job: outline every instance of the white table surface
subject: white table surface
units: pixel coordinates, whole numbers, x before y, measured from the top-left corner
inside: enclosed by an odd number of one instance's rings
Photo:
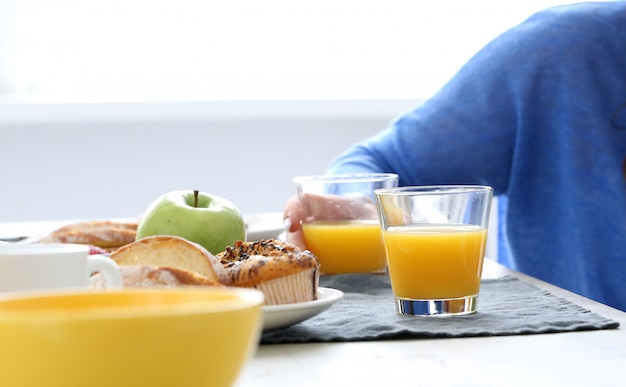
[[[490,260],[485,260],[483,278],[495,278],[505,275],[513,275],[536,285],[602,316],[618,321],[621,328],[594,331],[491,337],[457,338],[437,338],[339,343],[321,343],[260,345],[255,355],[250,359],[236,383],[236,387],[329,386],[581,386],[626,386],[626,313],[579,296],[541,281],[510,270]],[[64,222],[48,222],[0,223],[0,236],[30,235],[56,227]]]
[[[626,386],[626,313],[595,302],[508,269],[492,261],[486,260],[483,278],[494,278],[509,274],[523,279],[605,317],[618,321],[621,325],[618,329],[545,334],[492,337],[419,339],[337,343],[277,344],[259,346],[256,354],[247,364],[237,383],[236,387],[291,386],[521,386]]]

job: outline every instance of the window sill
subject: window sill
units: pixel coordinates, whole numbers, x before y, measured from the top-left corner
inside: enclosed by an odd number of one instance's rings
[[[243,101],[186,101],[168,102],[164,101],[144,102],[83,102],[61,101],[50,102],[44,101],[8,101],[0,102],[0,125],[9,124],[26,124],[72,122],[118,122],[236,120],[314,119],[392,118],[417,106],[421,101],[406,99],[365,99],[361,100],[287,100]]]

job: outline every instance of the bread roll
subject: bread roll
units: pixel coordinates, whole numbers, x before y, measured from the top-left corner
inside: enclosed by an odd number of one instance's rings
[[[137,222],[126,222],[106,220],[95,220],[91,221],[72,223],[64,226],[52,231],[40,239],[39,242],[44,243],[67,243],[82,244],[94,246],[101,248],[109,252],[134,241],[136,236]]]
[[[167,267],[189,271],[195,273],[212,281],[218,282],[228,286],[231,282],[224,267],[217,258],[200,245],[183,238],[174,236],[149,236],[126,245],[111,253],[110,257],[120,266],[137,265],[148,265],[160,267]]]
[[[128,265],[119,267],[122,274],[124,287],[168,287],[191,286],[223,286],[221,283],[207,278],[191,271],[170,267],[161,267],[149,265]],[[90,282],[91,287],[97,289],[106,288],[106,282],[103,276],[97,273],[91,277]]]

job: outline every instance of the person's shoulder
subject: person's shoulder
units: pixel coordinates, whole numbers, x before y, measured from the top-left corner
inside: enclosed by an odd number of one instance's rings
[[[537,12],[537,15],[541,15],[568,20],[594,20],[606,22],[612,19],[623,20],[626,16],[626,1],[620,0],[611,0],[607,1],[596,1],[559,5],[548,8],[542,11]]]
[[[563,39],[585,37],[591,38],[600,36],[605,37],[609,34],[626,34],[626,1],[609,1],[607,2],[592,2],[578,3],[556,6],[537,12],[520,25],[521,29],[525,29],[540,34],[545,38],[554,38]]]
[[[515,63],[523,62],[528,64],[559,65],[569,66],[573,60],[580,62],[585,55],[617,55],[624,52],[623,46],[626,41],[626,1],[610,2],[578,3],[553,7],[537,12],[521,23],[507,31],[486,46],[486,52],[495,58]]]

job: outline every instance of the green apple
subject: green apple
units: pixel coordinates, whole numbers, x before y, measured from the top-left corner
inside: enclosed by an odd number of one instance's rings
[[[199,244],[214,254],[224,251],[228,245],[232,246],[238,240],[244,241],[246,236],[246,228],[242,214],[233,203],[221,197],[197,191],[184,190],[171,192],[163,195],[150,204],[139,221],[136,238],[140,239],[144,237],[156,235],[169,235],[178,236]]]

